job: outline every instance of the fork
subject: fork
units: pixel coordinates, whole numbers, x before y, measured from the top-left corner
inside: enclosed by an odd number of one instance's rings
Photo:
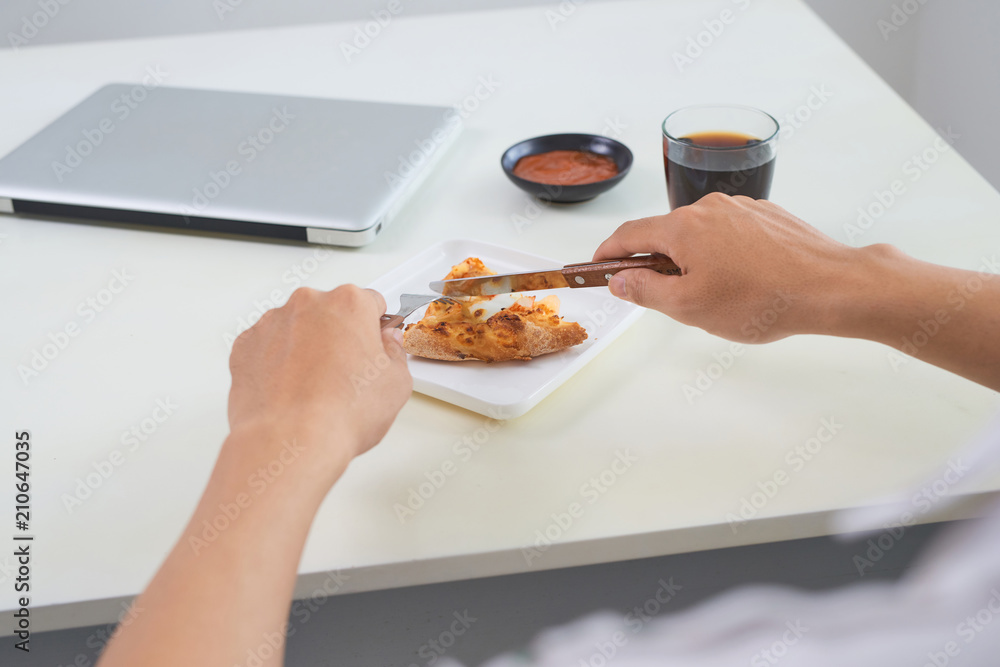
[[[399,312],[393,315],[385,314],[380,319],[382,329],[389,327],[400,327],[408,316],[417,309],[434,301],[438,301],[446,303],[455,303],[454,299],[437,295],[426,295],[402,294],[400,297],[400,308]]]

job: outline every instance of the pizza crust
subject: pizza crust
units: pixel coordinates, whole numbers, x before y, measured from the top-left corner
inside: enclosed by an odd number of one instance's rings
[[[564,321],[558,314],[560,303],[558,297],[551,295],[536,303],[535,297],[522,297],[512,305],[487,318],[482,303],[492,297],[466,299],[452,303],[432,302],[422,320],[407,327],[404,333],[404,348],[408,353],[425,358],[450,361],[484,361],[490,363],[511,360],[529,360],[534,357],[558,351],[582,343],[587,337],[586,331],[578,323]],[[454,267],[445,279],[495,275],[476,258],[469,258]]]

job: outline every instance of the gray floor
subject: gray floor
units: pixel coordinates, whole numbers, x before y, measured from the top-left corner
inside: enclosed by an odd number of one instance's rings
[[[305,615],[303,606],[290,620],[295,631],[289,642],[286,663],[289,667],[351,666],[408,667],[428,665],[435,654],[427,642],[447,631],[458,613],[476,619],[446,653],[470,666],[502,652],[525,646],[540,629],[569,621],[594,610],[613,609],[623,614],[655,595],[661,578],[684,586],[660,615],[682,611],[720,592],[747,583],[770,582],[817,590],[849,585],[859,580],[852,558],[865,550],[864,543],[843,543],[821,538],[542,572],[332,597]],[[91,666],[108,627],[92,627],[34,635],[30,655],[20,654],[17,660],[0,659],[1,664],[54,667]],[[896,579],[908,568],[927,542],[941,529],[941,524],[911,528],[864,577],[864,581]],[[13,652],[7,640],[0,656]]]

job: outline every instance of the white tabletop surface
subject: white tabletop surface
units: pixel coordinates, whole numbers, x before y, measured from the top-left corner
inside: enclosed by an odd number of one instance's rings
[[[906,180],[907,192],[855,243],[892,242],[922,259],[971,268],[1000,250],[1000,197],[958,154],[948,150],[915,182],[905,169],[910,156],[932,148],[937,134],[798,0],[747,3],[680,1],[585,3],[563,17],[555,7],[397,18],[349,64],[338,45],[354,35],[354,23],[0,51],[3,94],[0,154],[8,152],[105,82],[141,80],[148,67],[165,71],[165,85],[450,105],[480,94],[459,141],[381,239],[360,250],[340,250],[315,263],[315,247],[180,233],[0,217],[0,328],[4,372],[0,374],[3,438],[26,428],[33,433],[34,630],[112,621],[122,601],[141,591],[177,537],[199,497],[226,431],[228,334],[276,289],[284,300],[294,286],[285,278],[294,266],[315,268],[303,283],[323,290],[345,282],[365,284],[440,239],[475,238],[570,262],[585,261],[621,221],[667,211],[658,124],[669,111],[693,103],[724,101],[758,106],[783,119],[811,100],[816,109],[783,141],[772,198],[834,237],[896,179]],[[805,336],[747,350],[693,405],[683,393],[730,343],[651,312],[528,415],[501,424],[471,458],[453,449],[465,436],[484,439],[484,417],[414,394],[382,444],[352,464],[317,515],[301,565],[300,596],[339,570],[344,593],[829,534],[829,513],[921,481],[980,429],[1000,403],[995,393],[914,360],[894,371],[884,347],[864,342]],[[620,186],[588,204],[540,208],[505,179],[498,165],[503,149],[522,138],[561,131],[612,132],[633,149],[636,165]],[[24,384],[15,369],[71,321],[81,330],[41,374]],[[457,472],[404,524],[393,507],[450,460]],[[788,482],[734,535],[725,518],[780,470]],[[67,512],[62,498],[117,449],[125,458],[81,506]],[[726,8],[734,20],[681,72],[672,57]],[[814,458],[795,470],[785,454],[815,436],[825,419],[844,425]],[[540,557],[529,560],[523,551],[576,501],[584,510]],[[90,322],[77,309],[123,269],[134,279]],[[153,415],[158,398],[178,407],[132,452],[121,435]],[[603,494],[582,487],[612,466],[619,451],[637,459]],[[1000,487],[995,477],[952,491],[973,494]],[[0,494],[6,509],[14,504],[7,479]],[[15,606],[8,580],[0,608]],[[0,576],[10,579],[11,557],[5,556]]]

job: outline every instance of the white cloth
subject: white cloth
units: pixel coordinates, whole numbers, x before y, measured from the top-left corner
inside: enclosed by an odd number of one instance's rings
[[[689,611],[638,622],[607,611],[540,634],[525,654],[499,656],[482,667],[671,667],[781,666],[786,667],[938,667],[951,666],[1000,667],[1000,503],[984,519],[955,527],[942,534],[912,571],[896,583],[863,582],[828,592],[810,592],[769,585],[743,587],[708,601]],[[982,438],[965,450],[983,474],[1000,460],[1000,420],[989,435],[992,456],[985,456]],[[443,667],[460,667],[448,658],[438,663]]]

